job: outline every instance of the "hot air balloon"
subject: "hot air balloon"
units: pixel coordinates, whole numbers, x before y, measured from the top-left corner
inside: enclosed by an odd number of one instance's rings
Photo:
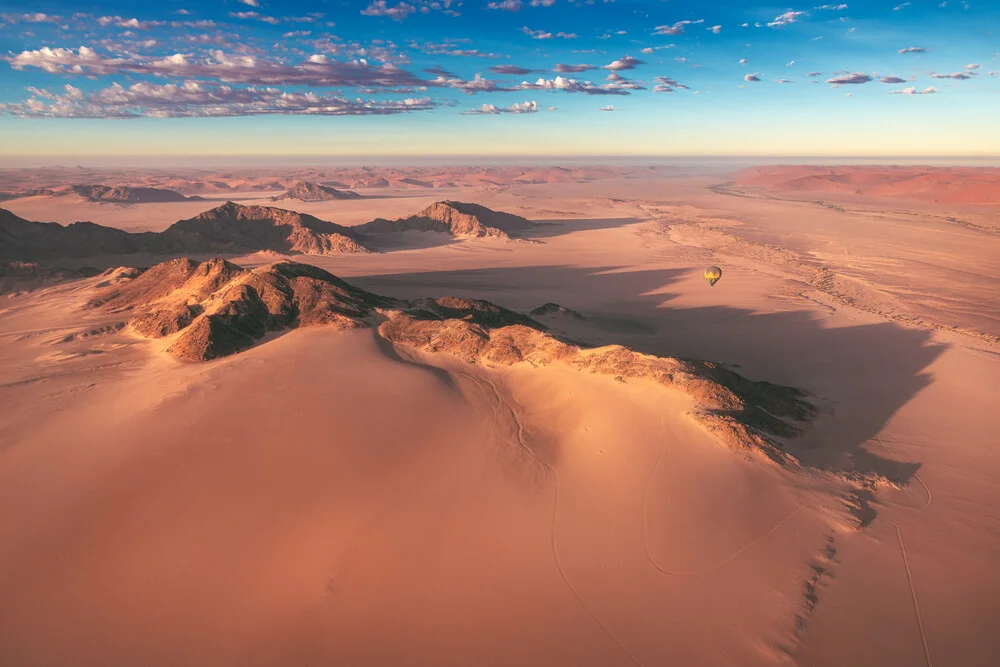
[[[707,267],[704,271],[704,275],[705,279],[709,281],[710,286],[714,286],[714,284],[720,280],[722,275],[722,269],[715,265]]]

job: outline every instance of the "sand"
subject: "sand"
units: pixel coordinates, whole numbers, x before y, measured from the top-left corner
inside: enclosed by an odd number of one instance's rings
[[[349,332],[313,328],[282,332],[240,355],[187,365],[162,354],[162,345],[114,329],[122,317],[79,309],[94,279],[0,299],[0,662],[5,664],[284,665],[292,664],[413,665],[991,665],[1000,648],[997,635],[1000,540],[1000,414],[999,287],[1000,236],[978,224],[959,224],[967,209],[927,211],[923,205],[844,202],[841,209],[715,187],[725,179],[639,175],[578,182],[509,185],[491,192],[388,189],[380,199],[285,205],[341,224],[408,215],[444,197],[471,201],[545,222],[529,243],[416,234],[398,250],[372,255],[293,258],[318,265],[370,291],[400,298],[453,295],[483,298],[523,311],[554,301],[585,316],[542,320],[587,343],[623,343],[643,352],[721,361],[751,378],[791,385],[812,392],[821,417],[787,444],[803,465],[789,470],[729,450],[691,420],[688,396],[650,383],[591,376],[560,365],[487,369],[389,346],[368,330]],[[878,473],[904,482],[847,498],[831,471]],[[153,204],[150,230],[194,214],[183,204]],[[5,201],[16,214],[47,221],[75,215],[52,197],[30,214]],[[96,221],[125,228],[124,214],[95,204]],[[712,289],[700,277],[704,264],[723,266],[723,279]],[[256,255],[229,259],[246,267],[275,261]]]

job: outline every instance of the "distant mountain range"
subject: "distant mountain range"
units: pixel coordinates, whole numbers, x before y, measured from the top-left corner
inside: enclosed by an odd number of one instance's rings
[[[27,221],[4,209],[0,209],[0,259],[36,262],[140,253],[163,255],[218,253],[240,254],[261,251],[323,255],[373,252],[383,235],[411,231],[433,231],[456,237],[510,239],[535,225],[525,218],[469,203],[444,201],[435,203],[415,215],[394,220],[377,219],[359,226],[346,227],[305,214],[274,207],[248,206],[228,202],[189,219],[178,221],[162,232],[133,233],[88,222],[78,222],[67,225]]]

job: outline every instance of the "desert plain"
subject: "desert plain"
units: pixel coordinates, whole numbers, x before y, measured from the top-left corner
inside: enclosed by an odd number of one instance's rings
[[[959,167],[795,166],[740,168],[694,166],[138,169],[56,167],[0,170],[0,455],[0,665],[53,665],[622,665],[995,666],[1000,646],[1000,169]],[[711,288],[701,274],[708,264],[723,268],[722,280]]]

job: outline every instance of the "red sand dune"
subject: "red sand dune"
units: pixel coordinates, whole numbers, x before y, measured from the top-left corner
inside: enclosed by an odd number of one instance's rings
[[[737,173],[735,180],[738,185],[762,187],[774,192],[837,193],[864,196],[894,198],[961,204],[987,204],[1000,203],[1000,168],[847,166],[831,167],[805,166],[770,166],[750,168]]]

